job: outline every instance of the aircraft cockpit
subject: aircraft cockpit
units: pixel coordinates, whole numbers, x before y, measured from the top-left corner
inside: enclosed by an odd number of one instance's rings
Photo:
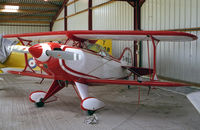
[[[97,44],[92,43],[88,41],[83,44],[85,45],[84,49],[91,51],[98,54],[99,55],[103,57],[105,57],[109,58],[110,57],[108,53],[106,52],[105,48],[104,48],[101,46]]]

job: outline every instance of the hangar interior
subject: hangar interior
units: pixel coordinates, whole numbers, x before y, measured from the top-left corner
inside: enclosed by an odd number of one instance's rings
[[[200,129],[198,123],[200,120],[199,114],[189,101],[183,95],[189,93],[188,91],[197,91],[200,84],[200,51],[199,39],[191,42],[159,42],[157,50],[157,72],[159,79],[183,82],[195,87],[185,89],[185,90],[177,88],[173,89],[153,91],[151,96],[146,95],[147,89],[143,88],[141,91],[141,96],[142,105],[138,107],[137,102],[138,89],[134,88],[128,90],[123,87],[110,87],[106,92],[107,87],[92,88],[90,92],[93,92],[96,97],[103,98],[109,107],[105,107],[106,111],[102,109],[97,115],[99,118],[99,123],[94,126],[89,126],[84,123],[84,114],[78,108],[78,99],[76,99],[72,90],[66,90],[58,94],[61,98],[58,102],[48,106],[47,108],[37,109],[31,104],[25,101],[30,90],[41,89],[39,84],[34,84],[31,80],[37,82],[40,80],[34,79],[28,80],[28,78],[18,77],[4,78],[8,75],[2,75],[4,80],[0,81],[3,92],[1,98],[2,115],[5,112],[14,114],[8,114],[6,118],[12,124],[6,123],[2,118],[0,128],[5,129],[23,128],[27,129],[26,123],[31,125],[30,129],[53,129],[58,128],[63,129],[68,128],[77,129],[81,128],[86,129],[129,129],[133,128],[138,129],[192,129],[196,130]],[[169,31],[178,31],[190,33],[199,37],[200,23],[200,0],[36,0],[17,0],[1,0],[0,5],[0,34],[14,34],[40,32],[55,31],[82,30],[146,30]],[[112,55],[119,58],[124,48],[129,47],[133,50],[134,60],[134,66],[143,67],[148,67],[148,48],[150,48],[150,67],[153,68],[153,46],[145,41],[138,42],[130,41],[112,41]],[[17,12],[5,11],[5,5],[18,6],[19,8]],[[50,84],[51,80],[44,80],[43,89]],[[18,98],[21,100],[22,108],[18,104],[13,102]],[[15,108],[8,109],[13,106],[9,103],[13,103],[13,105],[20,112],[13,112]],[[15,88],[14,86],[15,82],[22,86]],[[9,98],[9,94],[18,96],[15,100],[14,96]],[[80,125],[74,126],[73,122]],[[8,86],[8,88],[4,90],[4,86]],[[24,86],[30,85],[29,89]],[[112,100],[113,96],[118,98]],[[123,111],[123,104],[125,107],[125,111]],[[75,98],[73,101],[68,98]],[[31,112],[36,113],[34,116]],[[20,94],[16,93],[20,90]],[[37,121],[33,121],[36,117]],[[117,91],[112,93],[115,89]],[[31,110],[30,113],[27,109]],[[158,122],[161,124],[156,124]]]

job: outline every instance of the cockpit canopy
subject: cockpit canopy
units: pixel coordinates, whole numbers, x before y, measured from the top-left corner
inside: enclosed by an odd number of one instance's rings
[[[87,41],[84,43],[85,47],[84,49],[91,51],[100,55],[104,57],[109,57],[109,55],[106,51],[105,48],[104,48],[101,46],[97,44],[92,43],[88,41]]]

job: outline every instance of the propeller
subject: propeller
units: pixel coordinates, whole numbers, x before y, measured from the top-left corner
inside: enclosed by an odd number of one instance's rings
[[[29,53],[29,49],[30,47],[18,45],[12,45],[11,47],[10,45],[10,50],[16,52],[25,53]]]
[[[74,52],[65,51],[51,50],[47,50],[46,53],[48,56],[52,56],[52,57],[66,60],[75,60],[73,61],[80,60],[81,59],[81,55]]]

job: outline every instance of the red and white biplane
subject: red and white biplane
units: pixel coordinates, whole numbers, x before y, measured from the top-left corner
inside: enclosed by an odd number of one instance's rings
[[[30,46],[13,46],[12,49],[19,52],[25,53],[26,66],[23,71],[9,71],[9,73],[36,77],[53,79],[54,81],[47,92],[40,91],[36,91],[30,94],[30,100],[35,103],[39,108],[49,101],[47,100],[63,88],[69,84],[72,84],[81,101],[81,108],[91,114],[95,111],[103,107],[104,103],[96,98],[88,96],[88,86],[93,85],[115,84],[126,85],[146,86],[149,87],[151,86],[168,87],[184,86],[187,84],[179,83],[158,81],[156,73],[156,48],[159,41],[192,41],[198,38],[194,35],[182,32],[162,31],[59,31],[53,32],[30,33],[24,34],[4,35],[4,38],[17,39],[24,45],[32,45]],[[94,41],[100,39],[124,40],[141,41],[152,41],[153,47],[153,69],[149,68],[144,68],[134,67],[132,64],[122,61],[124,53],[131,53],[131,57],[132,55],[130,48],[125,48],[121,56],[117,59],[110,55],[102,48],[93,43]],[[27,61],[27,53],[29,53],[33,56],[36,63],[46,74],[37,73],[33,70],[32,70]],[[144,75],[149,75],[149,81],[136,80],[125,80],[133,74],[137,77]],[[57,43],[51,41],[65,41],[64,44]],[[31,44],[33,42],[44,42],[35,45]],[[29,72],[27,68],[30,68]]]

